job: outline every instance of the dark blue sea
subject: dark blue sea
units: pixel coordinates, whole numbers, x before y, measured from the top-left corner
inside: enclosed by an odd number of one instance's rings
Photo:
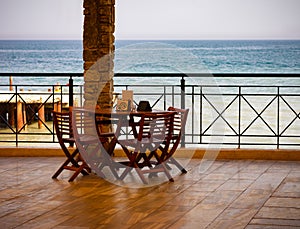
[[[215,73],[300,73],[300,40],[176,40],[150,41],[116,40],[115,67],[115,72],[186,72],[190,73],[194,72]],[[78,40],[42,40],[0,40],[0,72],[5,73],[19,73],[23,72],[28,73],[54,73],[83,72],[82,47],[82,41]],[[34,83],[29,80],[23,80],[19,78],[13,83]],[[8,84],[7,79],[1,78],[0,84]],[[41,79],[33,81],[35,84],[46,83]],[[52,83],[53,79],[47,79],[48,83]]]

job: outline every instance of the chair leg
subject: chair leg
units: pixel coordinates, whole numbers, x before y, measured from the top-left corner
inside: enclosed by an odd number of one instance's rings
[[[72,160],[72,158],[68,158],[59,168],[56,172],[52,177],[52,179],[56,179],[64,169],[66,169],[70,170],[72,169],[70,168],[75,166],[68,166],[68,165]]]
[[[145,178],[140,168],[137,163],[137,154],[136,152],[132,154],[126,149],[124,150],[128,157],[128,158],[130,161],[125,169],[125,171],[121,174],[120,179],[121,180],[123,180],[129,172],[133,169],[135,169],[140,178],[144,184],[148,184],[148,183]]]
[[[80,162],[81,162],[85,165],[83,170],[80,172],[84,175],[88,175],[88,173],[91,173],[91,169],[87,164],[79,152],[77,159],[77,163]]]
[[[162,161],[156,151],[153,151],[153,154],[157,160],[157,167],[162,167],[162,169],[163,171],[161,172],[164,172],[169,180],[169,181],[174,182],[174,180],[168,170],[165,164],[165,162],[162,162]]]
[[[99,165],[98,170],[98,172],[101,177],[106,178],[105,174],[102,171],[102,169],[106,166],[108,166],[110,169],[112,173],[117,180],[121,179],[120,178],[118,174],[115,169],[117,167],[113,165],[113,162],[105,161],[104,161]]]
[[[66,166],[70,163],[70,159],[67,159],[59,168],[52,177],[52,179],[56,179],[59,175],[65,168],[65,166]]]
[[[69,154],[67,160],[63,163],[52,177],[52,179],[56,179],[64,169],[71,170],[76,170],[83,174],[84,175],[88,175],[88,173],[83,169],[79,169],[82,165],[80,166],[76,160],[74,158],[79,152],[77,148],[72,154]],[[88,166],[83,161],[83,168],[87,168]],[[70,163],[73,165],[68,165]],[[78,174],[75,176],[76,177]]]
[[[147,167],[151,168],[153,167],[149,158],[150,157],[145,154],[145,153],[142,153],[138,154],[138,155],[136,159],[136,163],[140,166],[138,167],[144,168],[142,167],[149,166]],[[143,157],[143,162],[138,162],[142,159]]]
[[[116,171],[114,166],[113,165],[109,165],[111,171],[117,180],[120,180],[120,178],[117,172]]]
[[[79,173],[83,172],[86,165],[85,165],[83,162],[81,166],[80,164],[80,167],[76,170],[68,181],[71,182],[79,175]]]
[[[126,167],[125,171],[121,174],[120,179],[121,180],[123,180],[129,172],[133,169],[135,169],[135,170],[140,178],[144,184],[148,184],[148,183],[145,178],[141,170],[137,164],[135,162],[132,168],[131,166]]]
[[[178,169],[183,173],[187,173],[187,171],[177,160],[172,157],[169,158],[170,163],[175,164],[173,165],[177,166]]]
[[[120,180],[123,180],[128,173],[134,168],[127,166],[122,174],[121,173]]]
[[[175,159],[171,156],[167,155],[165,155],[160,157],[162,161],[167,161],[166,166],[170,171],[171,169],[171,167],[167,164],[169,163],[173,164],[183,173],[187,173],[187,170]],[[175,152],[171,151],[167,153],[169,154],[173,155],[173,153]],[[163,148],[161,147],[158,148],[162,151],[163,151]],[[153,154],[152,155],[153,157]]]
[[[148,183],[145,178],[141,170],[138,166],[137,163],[135,169],[141,179],[144,184],[148,184]]]
[[[161,166],[162,166],[164,171],[170,182],[174,182],[174,180],[172,176],[170,174],[164,163],[162,163]]]

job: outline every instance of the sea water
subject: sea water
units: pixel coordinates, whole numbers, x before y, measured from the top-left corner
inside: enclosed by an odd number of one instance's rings
[[[194,72],[225,73],[300,73],[300,40],[163,40],[159,41],[137,40],[116,40],[115,63],[115,72],[131,72],[140,73],[151,72],[155,73],[166,72],[179,72],[190,73]],[[0,72],[5,73],[83,73],[82,41],[78,40],[0,40]],[[58,83],[62,85],[66,83],[64,79],[35,77],[27,78],[15,77],[14,84],[52,84]],[[265,84],[289,84],[294,85],[300,83],[298,79],[287,80],[281,79],[272,79]],[[248,79],[247,83],[252,84],[256,83],[261,84],[263,79]],[[0,85],[8,84],[8,78],[3,76],[0,80]],[[78,79],[78,83],[82,83],[82,79]],[[233,83],[239,83],[233,79]]]

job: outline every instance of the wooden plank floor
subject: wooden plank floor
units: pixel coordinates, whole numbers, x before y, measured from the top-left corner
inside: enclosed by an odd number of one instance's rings
[[[60,229],[73,228],[155,228],[167,228],[171,229],[180,228],[196,229],[201,228],[245,228],[249,229],[262,228],[300,228],[300,162],[283,161],[221,160],[215,161],[204,169],[206,164],[199,159],[193,159],[187,167],[189,173],[175,177],[175,183],[166,182],[156,186],[145,188],[128,188],[110,183],[93,174],[84,177],[80,175],[72,184],[67,181],[70,175],[68,171],[63,172],[57,181],[50,178],[64,158],[60,157],[36,157],[10,158],[0,157],[0,228],[56,228]]]

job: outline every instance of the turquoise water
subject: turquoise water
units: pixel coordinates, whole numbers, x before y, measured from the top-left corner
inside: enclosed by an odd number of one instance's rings
[[[196,72],[225,73],[300,73],[300,40],[200,40],[182,40],[160,41],[133,41],[117,40],[116,45],[115,66],[116,72]],[[32,41],[26,41],[2,40],[0,43],[0,73],[13,72],[17,73],[24,72],[51,72],[55,73],[60,72],[83,72],[82,49],[82,41],[77,40],[73,41],[40,41],[36,40]],[[28,84],[32,83],[36,84],[45,83],[43,78],[28,79],[16,78],[13,82],[19,84],[25,83]],[[59,79],[51,79],[47,78],[46,82],[53,85]],[[1,78],[0,84],[8,84],[7,78]],[[58,82],[63,84],[66,82]],[[248,81],[253,83],[253,80]]]

